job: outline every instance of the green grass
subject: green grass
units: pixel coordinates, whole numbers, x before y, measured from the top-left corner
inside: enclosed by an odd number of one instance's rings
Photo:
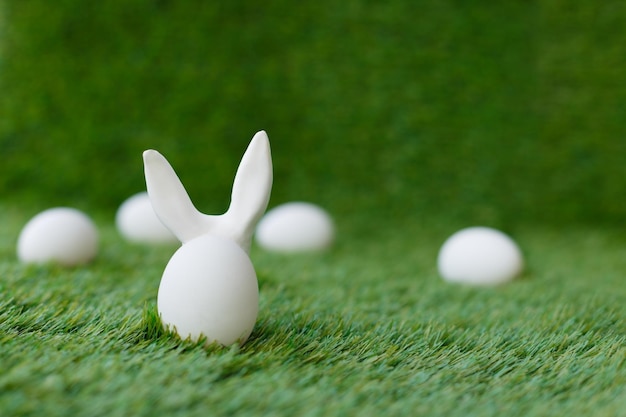
[[[26,214],[5,207],[1,212],[3,219],[0,272],[0,407],[6,415],[234,415],[446,415],[450,416],[621,415],[626,404],[626,306],[623,289],[626,239],[615,231],[585,228],[556,230],[527,228],[514,233],[526,255],[529,269],[521,279],[500,288],[470,288],[446,284],[436,275],[435,258],[439,246],[448,235],[447,225],[427,227],[413,222],[364,238],[348,220],[341,223],[338,244],[329,253],[291,256],[273,255],[255,247],[252,254],[260,281],[260,316],[250,340],[242,347],[204,349],[201,345],[182,342],[159,329],[155,306],[159,277],[174,248],[150,248],[125,244],[106,217],[98,218],[102,233],[102,250],[95,264],[69,269],[52,266],[23,266],[14,259],[14,240]]]
[[[225,208],[222,195],[227,195],[235,166],[255,131],[266,128],[272,141],[276,178],[273,202],[301,199],[316,201],[335,212],[386,210],[396,216],[444,214],[472,222],[509,225],[519,220],[553,222],[620,222],[625,215],[622,178],[626,175],[626,103],[625,4],[622,0],[587,2],[510,0],[505,2],[444,0],[369,2],[363,0],[295,2],[234,0],[227,4],[193,0],[112,0],[85,5],[82,0],[4,0],[5,26],[0,44],[0,196],[14,200],[113,208],[131,194],[143,188],[140,152],[148,148],[160,149],[177,167],[195,199],[216,212]]]
[[[232,415],[409,415],[486,416],[623,415],[626,407],[626,308],[624,286],[626,139],[625,2],[617,0],[599,2],[535,1],[301,1],[109,0],[97,3],[74,0],[0,0],[0,413],[8,415]],[[125,244],[112,227],[114,209],[130,195],[145,188],[140,153],[149,147],[162,151],[172,163],[198,206],[209,213],[225,209],[235,168],[250,138],[259,128],[269,131],[275,175],[271,206],[290,200],[309,200],[327,208],[337,221],[340,239],[330,253],[288,257],[252,250],[261,290],[260,316],[250,341],[242,347],[223,349],[182,342],[160,330],[155,305],[159,277],[174,248],[150,248]],[[528,271],[522,279],[501,288],[479,289],[448,285],[439,278],[434,263],[439,246],[454,230],[476,224],[498,227],[515,236],[528,258]],[[20,227],[34,213],[56,205],[72,205],[94,215],[102,231],[102,250],[94,264],[76,268],[19,265],[13,249]]]

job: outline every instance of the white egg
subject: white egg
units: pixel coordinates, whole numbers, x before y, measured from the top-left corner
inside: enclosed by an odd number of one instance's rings
[[[252,332],[258,313],[258,284],[256,274],[248,255],[233,241],[211,235],[203,235],[185,243],[178,249],[168,263],[163,274],[158,292],[157,307],[164,326],[174,330],[183,339],[189,338],[196,342],[203,334],[207,340],[207,344],[214,342],[227,346],[236,342],[244,343]]]
[[[178,243],[178,239],[164,226],[155,213],[147,193],[141,192],[130,197],[122,203],[117,211],[115,219],[116,225],[120,234],[130,241],[140,243],[156,244],[167,243]]]
[[[265,249],[278,252],[299,252],[320,250],[328,247],[333,243],[335,232],[333,222],[329,214],[319,206],[305,202],[290,202],[278,206],[268,211],[257,225],[255,237],[258,244]]]
[[[441,277],[446,280],[452,282],[476,285],[495,285],[510,281],[522,272],[523,266],[523,256],[517,244],[507,235],[497,230],[486,227],[470,227],[457,232],[447,239],[439,251],[438,260],[438,267]]]
[[[18,258],[24,263],[38,263],[55,262],[66,266],[70,266],[87,263],[96,256],[98,249],[98,231],[92,220],[84,213],[76,209],[64,207],[47,209],[33,217],[23,228],[18,238],[17,249]]]

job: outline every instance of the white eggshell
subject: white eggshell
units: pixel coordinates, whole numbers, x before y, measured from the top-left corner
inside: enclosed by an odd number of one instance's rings
[[[80,211],[72,208],[59,207],[46,210],[33,217],[23,228],[18,238],[17,249],[18,258],[24,263],[36,263],[55,262],[66,266],[70,266],[87,263],[96,256],[98,249],[98,232],[94,223],[87,215]]]
[[[441,248],[438,257],[438,266],[439,272],[443,279],[452,282],[463,283],[475,285],[494,285],[508,282],[520,274],[523,268],[523,256],[517,244],[507,235],[497,230],[486,227],[470,227],[457,232],[447,239]]]
[[[178,239],[164,226],[157,216],[146,192],[140,192],[130,197],[122,203],[117,211],[115,219],[116,225],[120,234],[130,241],[140,243],[156,244],[167,243],[178,243]]]
[[[318,206],[307,202],[290,202],[276,207],[268,211],[257,225],[255,237],[258,244],[265,249],[280,252],[298,252],[319,250],[327,248],[332,244],[335,232],[332,219],[326,211]]]
[[[253,329],[258,313],[258,284],[256,274],[248,255],[233,241],[210,235],[204,235],[183,244],[175,253],[168,263],[163,274],[158,293],[157,306],[163,325],[167,328],[174,329],[181,338],[197,341],[203,334],[207,339],[207,344],[214,342],[227,346],[237,342],[242,343],[246,341]]]

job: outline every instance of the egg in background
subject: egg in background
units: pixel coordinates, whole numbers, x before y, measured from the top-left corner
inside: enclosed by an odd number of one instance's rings
[[[335,229],[331,216],[322,208],[314,204],[306,202],[290,202],[275,207],[268,211],[259,222],[256,229],[255,238],[259,246],[269,251],[288,253],[317,251],[326,249],[332,245],[335,237]]]
[[[437,262],[439,273],[444,280],[451,282],[473,285],[494,285],[501,284],[511,281],[522,272],[524,265],[523,254],[513,239],[501,231],[487,227],[469,227],[456,232],[445,241],[439,252]]]
[[[157,216],[153,208],[148,195],[146,192],[140,192],[130,197],[121,204],[116,213],[115,220],[116,226],[120,234],[129,241],[137,243],[152,244],[170,244],[179,243],[178,239],[164,226]]]
[[[72,266],[87,263],[97,256],[99,236],[97,228],[91,218],[81,211],[73,208],[63,207],[56,207],[41,212],[28,221],[21,231],[17,243],[17,255],[19,260],[25,263],[43,263],[52,262],[67,266]]]

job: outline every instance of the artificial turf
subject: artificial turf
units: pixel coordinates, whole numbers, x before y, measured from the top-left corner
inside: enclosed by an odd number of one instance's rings
[[[535,1],[300,1],[109,0],[95,3],[78,0],[0,0],[0,415],[320,415],[623,415],[626,408],[626,332],[623,179],[626,173],[625,3],[617,0],[599,2]],[[326,207],[336,220],[339,237],[331,252],[283,257],[252,248],[261,294],[260,317],[250,340],[242,347],[208,349],[180,341],[160,330],[155,308],[158,281],[173,247],[152,248],[127,244],[113,229],[113,212],[126,197],[144,188],[140,152],[153,147],[167,155],[200,208],[212,214],[225,209],[234,170],[249,139],[260,128],[268,131],[272,147],[275,180],[270,205],[304,199]],[[437,275],[435,261],[438,248],[454,230],[475,224],[497,227],[517,238],[528,262],[524,277],[499,288],[469,288],[445,284]],[[21,226],[36,212],[55,205],[72,205],[94,216],[102,233],[102,248],[94,264],[73,268],[20,265],[15,258],[15,242]]]
[[[249,341],[244,346],[205,349],[202,345],[182,341],[160,330],[154,305],[161,271],[175,247],[142,247],[125,243],[105,217],[98,220],[103,235],[100,255],[92,265],[67,269],[54,266],[24,266],[14,260],[14,238],[26,216],[17,210],[4,208],[0,271],[0,407],[5,415],[276,415],[446,415],[450,416],[621,415],[626,405],[626,309],[622,290],[625,265],[623,235],[607,229],[523,229],[515,234],[527,257],[527,273],[512,284],[495,288],[471,288],[447,284],[436,275],[435,258],[439,246],[446,236],[445,227],[425,227],[420,221],[364,239],[346,222],[333,249],[324,253],[289,256],[273,254],[254,246],[252,256],[258,275],[261,295],[259,320]]]
[[[337,212],[379,212],[394,216],[445,214],[471,222],[505,226],[518,221],[571,222],[620,222],[624,215],[621,178],[626,177],[626,107],[625,68],[626,8],[624,1],[526,1],[395,0],[377,4],[364,0],[267,1],[235,0],[224,2],[157,0],[111,0],[86,4],[80,0],[4,0],[0,5],[0,191],[3,199],[112,208],[143,187],[140,154],[147,148],[159,149],[176,167],[185,166],[182,179],[196,200],[215,212],[225,209],[222,196],[228,193],[233,170],[250,138],[257,130],[266,129],[272,142],[275,172],[274,203],[297,199],[311,200]]]

